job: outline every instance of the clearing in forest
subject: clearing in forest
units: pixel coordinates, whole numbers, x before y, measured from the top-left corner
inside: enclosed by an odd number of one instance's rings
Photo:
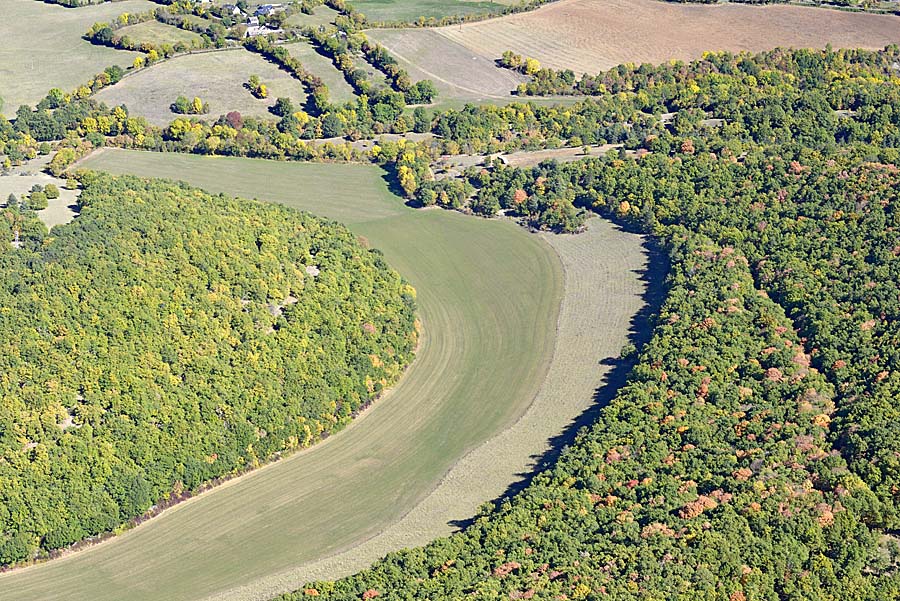
[[[33,0],[3,0],[3,14],[0,24],[0,77],[3,104],[0,108],[5,115],[12,116],[21,104],[34,105],[44,97],[50,88],[57,87],[68,92],[90,80],[93,76],[112,64],[128,67],[139,54],[95,45],[81,38],[94,22],[111,20],[123,12],[145,12],[159,5],[145,0],[128,0],[72,9]]]
[[[188,45],[201,39],[199,34],[153,20],[128,26],[116,31],[116,37],[128,37],[136,43],[147,43],[155,45],[169,44],[174,45],[180,42]]]
[[[438,102],[456,101],[479,101],[489,99],[513,100],[511,93],[526,77],[497,66],[493,59],[479,54],[431,29],[377,29],[367,31],[365,35],[387,48],[414,80],[431,79],[439,89]]]
[[[444,27],[436,31],[490,60],[497,59],[507,50],[538,59],[543,66],[593,73],[624,63],[658,63],[673,59],[693,59],[710,50],[759,51],[781,46],[822,48],[829,42],[835,47],[881,48],[900,39],[900,18],[895,16],[845,12],[820,8],[777,5],[755,6],[730,3],[718,5],[691,5],[645,0],[560,0],[534,11],[471,24]]]
[[[369,165],[315,164],[110,150],[86,160],[81,167],[183,179],[212,191],[276,201],[343,221],[385,254],[386,260],[415,286],[423,328],[418,356],[400,383],[342,432],[302,452],[219,487],[101,545],[46,564],[0,576],[0,599],[130,600],[201,599],[262,579],[271,585],[271,577],[365,541],[397,521],[428,494],[458,459],[511,425],[528,409],[545,378],[554,350],[558,312],[563,291],[563,274],[559,259],[546,243],[510,221],[479,219],[448,211],[411,209],[389,191],[382,171]],[[475,490],[473,499],[488,500],[495,492]]]
[[[161,62],[127,77],[117,84],[101,91],[95,97],[111,106],[125,104],[133,114],[144,116],[153,124],[166,125],[179,116],[171,111],[170,106],[180,94],[188,98],[199,97],[210,106],[206,119],[214,119],[230,111],[237,111],[246,116],[276,119],[268,110],[280,96],[292,99],[296,105],[303,105],[306,96],[299,81],[258,55],[239,48],[231,50],[186,54]],[[255,73],[268,88],[269,94],[267,99],[256,99],[244,85]]]
[[[47,200],[47,208],[37,211],[37,215],[49,229],[57,225],[68,223],[77,215],[78,190],[66,189],[64,180],[52,176],[42,171],[49,161],[50,155],[40,156],[10,170],[8,174],[0,176],[0,202],[5,205],[10,194],[14,194],[20,201],[25,199],[33,186],[38,185],[44,187],[50,184],[57,186],[60,194],[58,198]]]

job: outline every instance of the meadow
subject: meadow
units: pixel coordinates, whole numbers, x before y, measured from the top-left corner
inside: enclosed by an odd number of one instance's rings
[[[399,21],[406,22],[415,21],[420,17],[439,19],[446,16],[483,15],[494,13],[506,5],[515,4],[515,0],[370,0],[360,0],[352,4],[356,9],[366,15],[370,22],[394,22]]]
[[[705,50],[758,51],[779,46],[823,48],[829,42],[834,47],[881,48],[900,39],[900,18],[895,16],[854,13],[819,8],[780,5],[754,6],[729,3],[718,5],[693,5],[641,0],[559,0],[534,11],[476,23],[444,27],[435,31],[486,59],[495,60],[506,50],[538,59],[542,66],[593,73],[624,63],[658,63],[670,60],[699,58]],[[414,36],[419,33],[411,30],[408,35]]]
[[[375,247],[417,288],[423,333],[417,358],[399,385],[342,432],[311,449],[265,467],[204,494],[107,543],[40,566],[0,576],[0,599],[199,599],[277,574],[359,544],[398,520],[429,493],[458,459],[513,423],[526,411],[540,388],[551,362],[563,283],[562,266],[550,246],[511,222],[476,219],[447,211],[409,209],[389,191],[380,171],[370,166],[303,164],[116,151],[107,151],[85,161],[83,167],[185,179],[210,190],[275,201],[343,221]]]
[[[286,21],[287,25],[293,27],[315,26],[326,25],[333,22],[335,18],[339,13],[335,10],[325,5],[322,5],[315,8],[312,15],[306,14],[302,12],[298,12],[290,16]]]
[[[122,37],[127,36],[132,40],[138,43],[147,43],[155,45],[184,43],[189,45],[193,42],[201,39],[199,34],[153,20],[125,27],[117,31],[116,35]]]
[[[123,12],[144,12],[158,5],[145,0],[128,0],[75,9],[70,9],[33,0],[6,0],[3,4],[3,18],[0,24],[0,80],[2,84],[0,110],[7,115],[13,115],[20,104],[36,104],[53,86],[69,91],[86,82],[94,75],[112,64],[123,66],[130,65],[138,53],[119,51],[111,48],[92,45],[81,37],[94,22],[111,20]]]
[[[414,80],[431,79],[439,90],[438,102],[458,101],[511,100],[510,94],[526,77],[497,66],[491,58],[478,54],[430,29],[374,29],[366,32],[367,36],[387,48]]]
[[[342,72],[338,70],[330,59],[320,54],[307,41],[301,41],[285,45],[290,55],[300,60],[301,64],[311,72],[322,79],[329,91],[331,101],[335,103],[342,103],[355,99],[354,90],[346,80]]]
[[[275,118],[268,110],[280,96],[290,98],[298,105],[302,105],[306,97],[301,84],[287,73],[257,55],[241,49],[223,51],[205,52],[177,56],[125,77],[122,81],[97,93],[94,98],[110,105],[124,104],[134,113],[145,117],[153,124],[166,125],[178,116],[169,109],[179,94],[188,98],[199,97],[209,104],[212,118],[230,111],[237,111],[246,116]],[[252,74],[257,74],[270,91],[267,99],[256,99],[244,85]]]

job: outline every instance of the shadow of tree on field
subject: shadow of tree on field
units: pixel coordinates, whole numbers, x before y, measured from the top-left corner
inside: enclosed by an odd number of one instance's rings
[[[405,205],[415,208],[419,206],[419,205],[405,198],[405,192],[401,186],[395,173],[385,168],[382,168],[382,172],[381,179],[387,184],[389,191],[403,201]]]
[[[629,327],[628,341],[638,349],[627,358],[606,358],[599,363],[612,368],[604,375],[602,385],[595,391],[592,405],[579,415],[559,434],[548,441],[548,448],[544,453],[530,456],[532,469],[516,474],[517,479],[508,486],[504,493],[489,502],[495,506],[526,489],[537,475],[553,467],[561,455],[575,440],[579,432],[595,423],[600,413],[609,403],[628,380],[629,375],[636,364],[643,347],[650,339],[658,317],[658,312],[668,293],[666,278],[670,267],[668,256],[653,238],[646,237],[643,246],[648,265],[638,272],[639,278],[646,286],[642,297],[642,307],[632,318]],[[463,520],[451,520],[448,525],[462,530],[472,524],[477,516]],[[635,231],[628,228],[619,228],[625,231]]]

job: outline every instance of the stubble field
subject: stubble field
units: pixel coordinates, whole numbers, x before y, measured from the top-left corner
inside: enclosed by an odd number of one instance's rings
[[[900,42],[900,17],[847,12],[818,8],[777,5],[755,6],[728,3],[720,5],[691,5],[645,0],[560,0],[534,11],[476,23],[436,29],[441,35],[488,59],[496,59],[507,50],[538,59],[543,66],[593,73],[624,63],[657,63],[675,59],[694,59],[707,50],[759,51],[779,46],[823,48],[829,42],[835,47],[881,48],[888,44]]]

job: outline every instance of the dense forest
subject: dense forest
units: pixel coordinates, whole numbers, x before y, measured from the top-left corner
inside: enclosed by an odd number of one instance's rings
[[[438,183],[450,207],[493,214],[503,209],[538,227],[556,227],[560,212],[576,221],[592,211],[657,238],[671,259],[667,297],[627,383],[550,470],[537,475],[523,492],[487,506],[464,532],[420,548],[392,553],[369,570],[340,581],[312,583],[281,600],[411,598],[707,600],[876,600],[900,598],[900,435],[896,399],[900,393],[900,288],[900,118],[895,48],[886,53],[781,51],[749,57],[711,55],[693,64],[662,66],[641,86],[617,93],[620,101],[644,102],[651,113],[675,107],[673,119],[653,123],[630,150],[561,165],[550,160],[528,170],[495,163],[470,169],[458,184]],[[617,82],[649,68],[625,67],[603,76]],[[447,193],[455,186],[471,186],[473,198]],[[664,76],[675,71],[684,83],[666,83]]]
[[[378,251],[365,249],[345,227],[280,206],[216,196],[177,183],[85,174],[79,218],[48,233],[32,212],[8,206],[0,220],[0,236],[7,241],[0,252],[0,477],[0,565],[20,562],[124,525],[156,505],[174,502],[212,479],[231,475],[312,443],[337,430],[397,379],[412,357],[417,341],[413,289],[388,267]]]

